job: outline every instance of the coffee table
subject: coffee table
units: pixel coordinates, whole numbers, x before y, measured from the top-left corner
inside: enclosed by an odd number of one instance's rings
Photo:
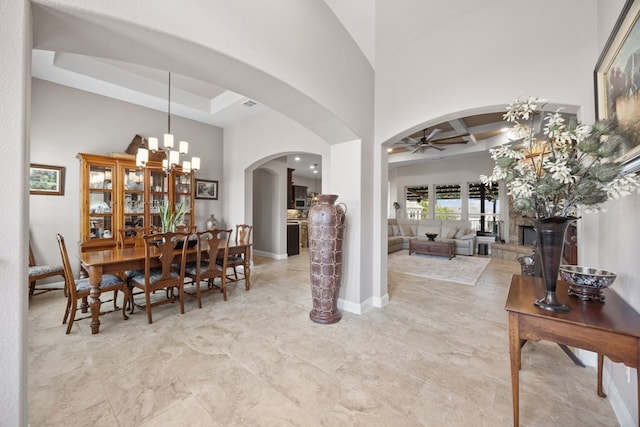
[[[409,242],[409,255],[414,253],[430,255],[447,256],[449,260],[455,257],[455,243],[447,241],[434,241],[418,238],[412,238]]]

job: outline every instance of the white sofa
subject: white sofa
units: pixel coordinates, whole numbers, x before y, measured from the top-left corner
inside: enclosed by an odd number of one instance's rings
[[[476,232],[470,226],[470,222],[463,220],[437,220],[427,219],[423,220],[401,219],[388,219],[388,253],[409,248],[409,239],[416,237],[427,239],[425,233],[433,233],[437,234],[436,241],[454,241],[456,246],[456,255],[474,255],[476,244]]]

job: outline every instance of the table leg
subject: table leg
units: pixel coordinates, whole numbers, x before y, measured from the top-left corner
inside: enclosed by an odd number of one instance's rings
[[[511,370],[512,392],[513,416],[513,424],[515,427],[519,426],[519,372],[521,364],[521,341],[519,333],[518,313],[509,312],[509,346]]]
[[[603,391],[602,383],[603,371],[603,361],[604,357],[603,354],[599,353],[597,355],[597,392],[598,396],[602,397],[606,397],[606,395]]]
[[[96,334],[99,333],[99,329],[100,323],[99,319],[101,302],[100,299],[100,284],[102,280],[102,267],[91,267],[89,270],[89,275],[90,291],[88,301],[91,312],[91,326],[92,334]]]

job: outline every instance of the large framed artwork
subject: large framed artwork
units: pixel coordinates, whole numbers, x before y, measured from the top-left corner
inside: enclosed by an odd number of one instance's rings
[[[45,195],[64,195],[64,176],[65,168],[63,167],[38,164],[30,164],[29,186],[30,194]]]
[[[218,181],[199,179],[195,179],[195,199],[201,199],[218,200]]]
[[[640,93],[640,24],[638,20],[640,13],[640,0],[627,0],[611,34],[595,67],[594,75],[597,119],[605,119],[613,117],[617,117],[620,132],[625,137],[625,141],[620,148],[618,160],[626,164],[640,160]]]

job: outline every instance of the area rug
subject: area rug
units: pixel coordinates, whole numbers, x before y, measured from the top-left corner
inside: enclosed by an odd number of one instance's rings
[[[489,263],[491,258],[472,256],[457,255],[449,261],[448,257],[417,254],[408,255],[408,250],[403,250],[392,253],[388,255],[388,270],[391,272],[401,273],[428,278],[453,282],[472,286],[476,284],[482,273]]]

